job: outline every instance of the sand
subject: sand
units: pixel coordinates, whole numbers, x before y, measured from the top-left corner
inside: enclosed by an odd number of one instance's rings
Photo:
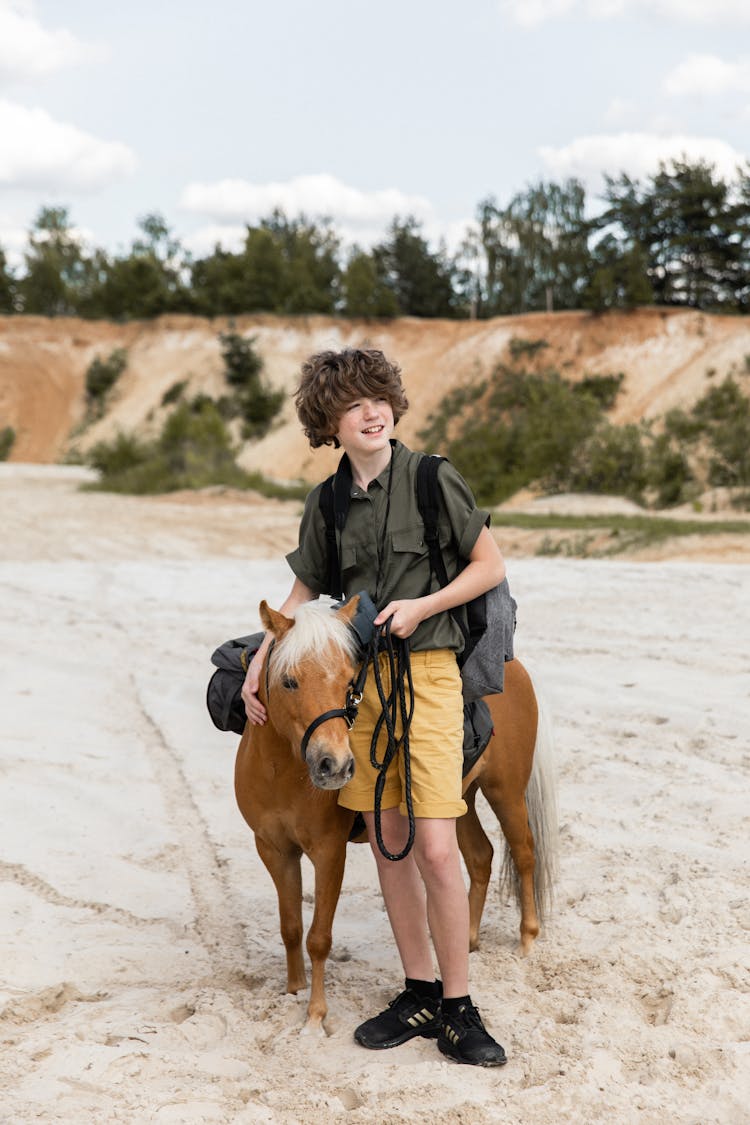
[[[519,603],[518,652],[532,670],[555,725],[561,832],[557,904],[530,959],[516,954],[518,910],[492,890],[485,913],[481,949],[471,957],[471,986],[488,1025],[508,1050],[509,1063],[500,1071],[457,1067],[425,1039],[373,1055],[352,1042],[352,1028],[400,986],[399,970],[367,848],[352,846],[335,926],[326,1038],[302,1035],[307,995],[287,996],[274,889],[234,803],[232,780],[235,738],[212,729],[203,703],[210,651],[221,639],[257,628],[259,599],[279,604],[290,582],[283,558],[299,507],[245,503],[243,521],[222,495],[149,501],[76,492],[80,471],[6,466],[0,474],[2,619],[2,730],[0,1068],[2,1122],[296,1123],[314,1121],[568,1123],[738,1123],[750,1120],[750,1005],[747,790],[750,722],[750,569],[735,563],[510,558],[510,581]],[[485,805],[481,815],[497,845],[498,829]],[[306,866],[306,919],[310,917],[310,869]]]

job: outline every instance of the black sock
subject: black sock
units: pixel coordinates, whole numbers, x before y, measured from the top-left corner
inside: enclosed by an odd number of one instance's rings
[[[405,978],[405,984],[406,988],[410,989],[420,997],[427,999],[440,999],[442,996],[442,982],[438,980],[430,981],[419,980],[411,978]]]
[[[471,1004],[470,995],[453,998],[443,998],[442,1005],[442,1010],[444,1015],[448,1016],[457,1014],[462,1006],[467,1006]]]

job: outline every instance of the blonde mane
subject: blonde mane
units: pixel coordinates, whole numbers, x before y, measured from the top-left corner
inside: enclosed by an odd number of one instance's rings
[[[327,651],[332,645],[338,654],[356,664],[357,638],[347,622],[339,618],[329,606],[315,603],[306,603],[297,608],[294,616],[295,624],[276,645],[270,663],[270,678],[272,683],[293,672],[301,662],[314,656],[328,660]]]

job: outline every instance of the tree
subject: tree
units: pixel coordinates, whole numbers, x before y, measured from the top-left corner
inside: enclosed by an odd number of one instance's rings
[[[500,208],[491,196],[480,203],[477,215],[478,232],[472,248],[477,262],[484,266],[484,273],[478,272],[475,299],[479,315],[507,314],[554,308],[577,308],[589,269],[590,257],[588,247],[589,225],[584,216],[585,194],[583,186],[576,179],[560,184],[541,182],[514,196],[506,208]]]
[[[89,279],[89,272],[78,240],[70,223],[67,209],[63,207],[43,207],[36,218],[29,234],[29,248],[25,255],[25,273],[18,286],[23,312],[50,316],[74,314],[77,310],[77,297],[81,288]]]
[[[581,306],[598,312],[610,308],[630,308],[653,303],[654,295],[649,277],[648,260],[641,246],[637,244],[623,248],[611,234],[606,234],[594,247],[591,254],[591,271],[581,295]]]
[[[453,286],[453,268],[444,251],[432,252],[421,232],[421,227],[414,217],[410,216],[405,219],[394,219],[388,231],[386,240],[374,248],[372,254],[376,273],[394,294],[399,314],[427,317],[453,317],[461,314]]]
[[[17,283],[7,264],[7,259],[3,249],[0,245],[0,313],[12,313],[16,311],[16,299]]]
[[[191,274],[196,312],[235,314],[266,310],[281,313],[313,312],[332,313],[337,305],[340,274],[338,260],[339,240],[327,222],[316,224],[303,217],[289,219],[279,209],[255,226],[248,225],[243,250],[233,254],[217,247],[211,255],[192,264]]]
[[[608,206],[595,225],[607,232],[619,247],[621,257],[637,251],[645,259],[647,275],[656,303],[711,309],[746,307],[749,274],[750,234],[742,201],[744,181],[740,181],[739,192],[720,176],[712,165],[702,161],[676,160],[664,165],[642,185],[623,175],[615,179],[607,176],[605,196]]]
[[[116,319],[127,318],[149,318],[171,311],[191,309],[191,301],[180,279],[183,267],[180,244],[173,236],[163,218],[155,213],[143,216],[137,223],[142,235],[133,241],[129,255],[109,259],[105,258],[98,270],[99,280],[91,296],[90,305],[91,315],[102,315]]]
[[[350,256],[342,280],[343,312],[349,317],[394,317],[398,311],[397,299],[378,269],[377,263],[371,255],[360,249],[355,247]]]
[[[260,229],[270,233],[280,249],[285,266],[282,305],[277,311],[292,313],[306,312],[333,313],[337,303],[340,278],[339,255],[340,241],[328,220],[322,220],[317,224],[302,215],[290,220],[281,210],[275,210],[271,216],[261,221]]]

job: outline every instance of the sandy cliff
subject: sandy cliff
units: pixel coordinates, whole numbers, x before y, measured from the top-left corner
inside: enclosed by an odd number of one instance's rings
[[[642,309],[635,312],[598,315],[575,312],[535,314],[482,321],[426,321],[410,318],[387,322],[311,317],[244,316],[236,319],[236,330],[256,338],[271,384],[292,392],[300,362],[314,350],[367,343],[381,347],[402,365],[412,409],[400,425],[401,436],[409,443],[450,388],[484,377],[503,355],[512,337],[547,340],[542,359],[572,379],[591,373],[625,372],[625,385],[613,416],[619,422],[657,415],[676,404],[690,405],[711,382],[732,370],[746,373],[750,346],[750,320],[660,309]],[[162,396],[174,383],[188,379],[190,391],[219,395],[224,387],[218,335],[230,322],[183,316],[120,325],[63,318],[0,317],[0,426],[11,424],[18,434],[11,458],[20,461],[52,462],[62,458],[85,414],[84,390],[86,369],[96,355],[107,356],[117,347],[127,348],[129,361],[104,418],[76,438],[83,448],[122,429],[146,431],[159,423]],[[244,448],[242,463],[280,478],[318,479],[335,455],[317,454],[314,464],[288,398],[279,425],[262,441]]]

